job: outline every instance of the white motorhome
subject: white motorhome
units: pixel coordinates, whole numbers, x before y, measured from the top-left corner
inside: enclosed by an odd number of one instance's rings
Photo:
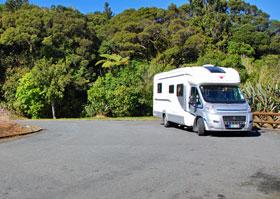
[[[172,123],[183,125],[191,128],[200,135],[204,135],[208,131],[241,131],[246,132],[251,131],[253,122],[253,120],[250,107],[240,90],[240,77],[237,71],[231,68],[218,67],[211,65],[205,65],[200,67],[188,67],[175,69],[168,72],[159,73],[154,76],[153,103],[153,115],[162,118],[164,126],[167,127]]]

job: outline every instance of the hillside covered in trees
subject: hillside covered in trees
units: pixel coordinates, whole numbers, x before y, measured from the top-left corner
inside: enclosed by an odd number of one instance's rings
[[[254,98],[253,110],[280,112],[280,21],[269,19],[269,15],[256,7],[241,0],[192,0],[179,7],[173,4],[166,9],[153,8],[129,9],[114,16],[109,4],[105,3],[103,11],[87,14],[83,14],[77,10],[60,6],[54,6],[50,8],[44,8],[29,4],[27,0],[8,0],[0,8],[0,66],[1,106],[31,118],[62,117],[81,117],[98,115],[115,116],[136,116],[152,114],[152,78],[155,73],[181,67],[200,65],[208,63],[226,67],[233,67],[241,73],[242,87],[246,95]]]

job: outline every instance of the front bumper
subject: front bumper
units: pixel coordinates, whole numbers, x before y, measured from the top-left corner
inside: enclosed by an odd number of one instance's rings
[[[221,114],[217,113],[213,114],[209,114],[209,113],[204,116],[205,125],[205,129],[208,131],[252,131],[253,121],[252,113],[240,112],[241,113],[237,112],[235,113],[230,113],[224,114],[226,113]],[[228,117],[239,118],[240,116],[244,118],[245,115],[246,119],[243,121],[224,121],[224,117]],[[233,123],[230,126],[229,124]]]

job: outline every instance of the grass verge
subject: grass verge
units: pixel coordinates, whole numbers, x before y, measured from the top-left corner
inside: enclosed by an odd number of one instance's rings
[[[150,116],[140,117],[111,117],[99,116],[95,116],[97,117],[80,118],[66,118],[50,119],[31,119],[34,120],[65,120],[96,120],[113,121],[152,121],[159,120],[159,118]]]

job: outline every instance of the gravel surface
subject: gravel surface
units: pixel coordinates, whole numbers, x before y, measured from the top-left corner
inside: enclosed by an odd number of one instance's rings
[[[80,121],[76,120],[56,121],[21,121],[21,123],[40,126],[45,129],[40,133],[20,138],[0,141],[0,199],[17,199],[54,199],[141,199],[157,198],[163,199],[280,199],[280,133],[272,132],[262,133],[254,132],[246,136],[219,134],[203,137],[199,137],[194,133],[178,128],[164,128],[159,121]]]

